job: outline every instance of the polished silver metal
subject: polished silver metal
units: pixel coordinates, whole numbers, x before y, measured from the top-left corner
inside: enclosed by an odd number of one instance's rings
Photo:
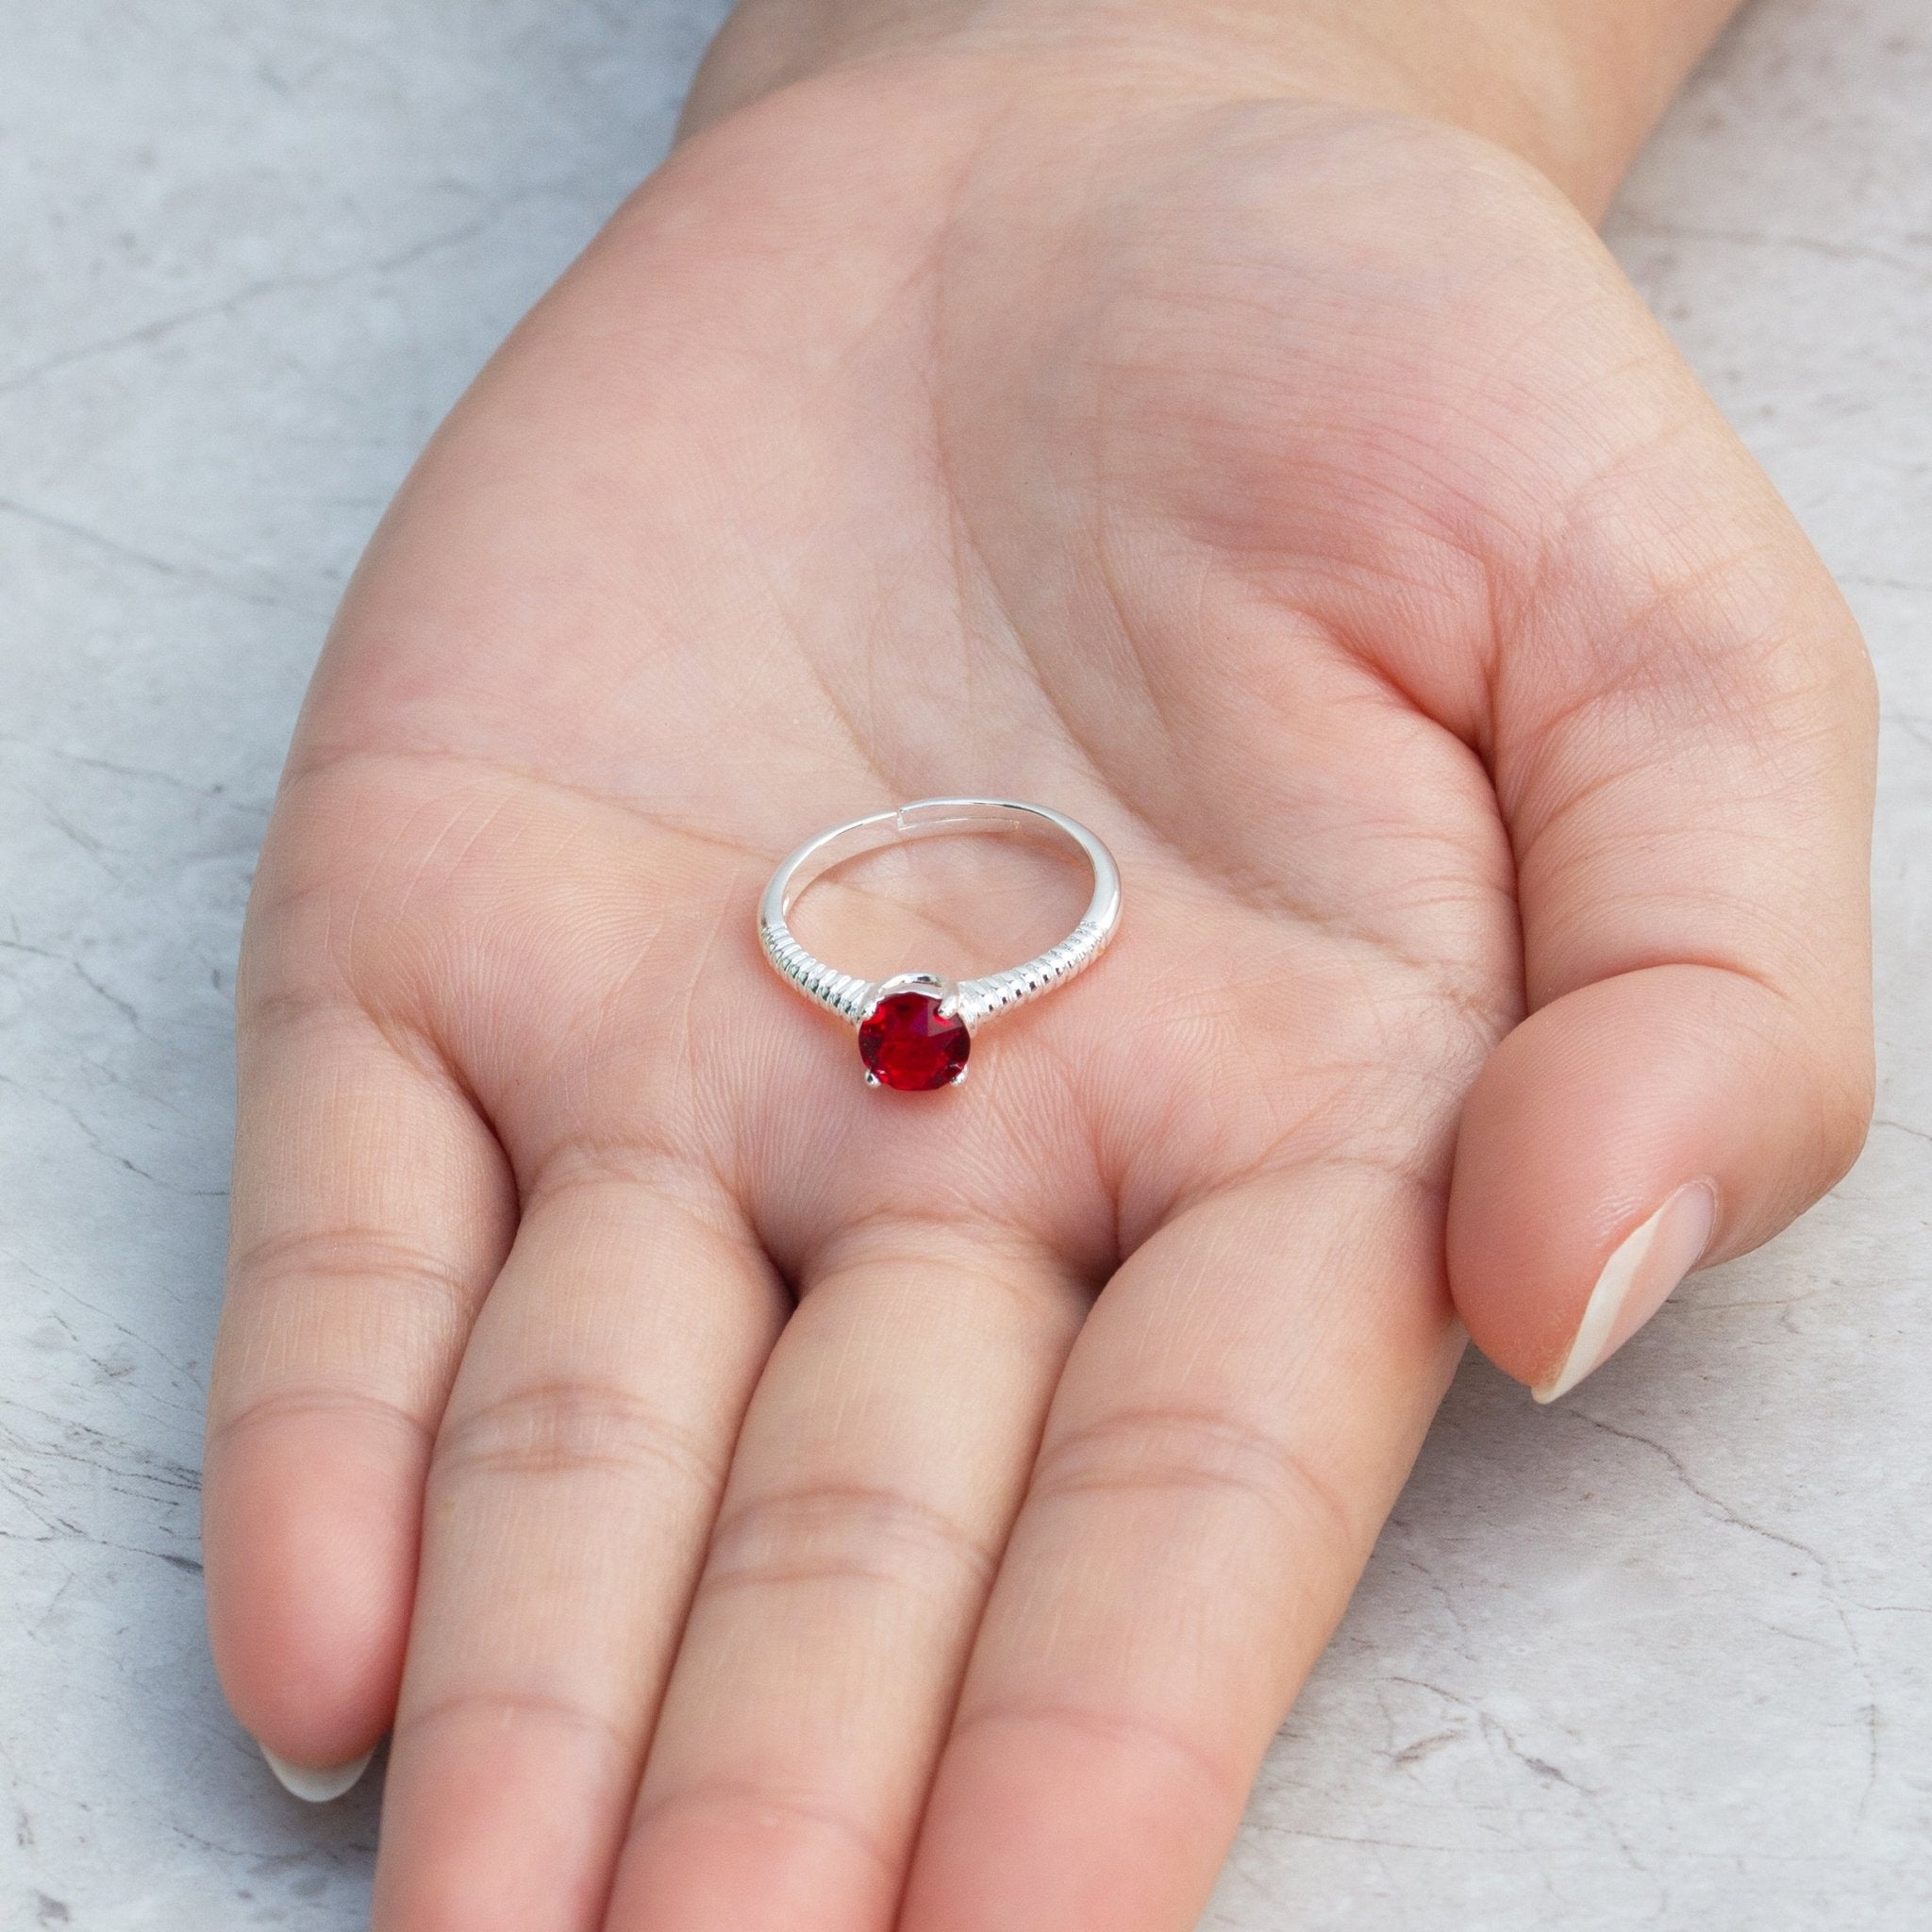
[[[857,1028],[889,991],[938,989],[941,1013],[958,1015],[971,1033],[985,1020],[1037,997],[1093,964],[1118,930],[1123,902],[1118,869],[1108,848],[1086,826],[1049,808],[1000,799],[943,798],[919,801],[837,825],[797,848],[777,869],[764,891],[758,917],[759,940],[776,973],[802,992]],[[797,896],[826,870],[858,854],[907,838],[937,833],[1047,830],[1073,841],[1091,864],[1093,894],[1078,924],[1065,939],[1030,960],[991,974],[956,983],[930,973],[906,974],[877,983],[838,971],[809,953],[793,936],[787,922]]]

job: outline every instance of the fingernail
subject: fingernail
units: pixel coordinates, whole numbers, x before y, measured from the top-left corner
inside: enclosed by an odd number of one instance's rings
[[[1613,1354],[1654,1314],[1675,1287],[1700,1261],[1709,1243],[1716,1214],[1716,1193],[1708,1181],[1696,1181],[1678,1189],[1653,1215],[1631,1233],[1608,1257],[1592,1291],[1567,1358],[1554,1377],[1533,1389],[1534,1399],[1545,1405],[1569,1392]]]
[[[259,1747],[265,1760],[280,1783],[294,1796],[311,1803],[325,1803],[341,1796],[354,1787],[365,1771],[374,1755],[373,1749],[355,1759],[338,1766],[319,1769],[300,1766],[279,1757],[264,1745]]]

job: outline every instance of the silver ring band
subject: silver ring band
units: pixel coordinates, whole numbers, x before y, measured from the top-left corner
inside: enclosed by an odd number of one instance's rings
[[[799,991],[861,1030],[876,1020],[883,1001],[898,996],[930,998],[940,1018],[960,1022],[968,1035],[987,1019],[1037,997],[1079,973],[1097,959],[1118,929],[1123,905],[1119,874],[1111,855],[1095,835],[1073,819],[1044,807],[1000,799],[941,798],[919,801],[837,825],[799,847],[777,868],[763,894],[758,916],[759,941],[775,971]],[[841,972],[810,954],[791,933],[788,921],[796,897],[824,872],[850,858],[904,838],[961,831],[1027,830],[1049,830],[1068,840],[1085,856],[1091,869],[1094,892],[1074,930],[1058,943],[1018,966],[956,983],[937,974],[908,974],[875,982]],[[951,1078],[962,1077],[965,1048],[958,1043],[959,1069]]]

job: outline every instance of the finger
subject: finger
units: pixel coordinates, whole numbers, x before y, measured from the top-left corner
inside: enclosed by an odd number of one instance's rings
[[[752,1407],[650,1758],[608,1924],[611,1932],[739,1932],[745,1926],[782,1925],[793,1932],[884,1932],[891,1924],[916,1822],[994,1564],[1023,1491],[1054,1381],[1088,1303],[1080,1283],[1035,1246],[924,1224],[896,1231],[871,1224],[824,1261],[774,1355]]]
[[[537,1191],[474,1335],[439,1435],[428,1485],[422,1569],[407,1670],[391,1750],[372,1924],[385,1932],[458,1924],[470,1932],[586,1932],[597,1923],[649,1733],[745,1403],[787,1304],[762,1252],[732,1213],[706,1196],[605,1176]]]
[[[507,1246],[514,1199],[497,1143],[453,1081],[428,1060],[390,1042],[360,1011],[327,1006],[243,1010],[239,1033],[240,1090],[228,1291],[213,1368],[203,1487],[203,1535],[212,1652],[231,1705],[293,1790],[325,1796],[376,1742],[394,1710],[413,1589],[423,1483],[430,1441],[472,1320]]]
[[[1141,1248],[1108,1287],[1074,1350],[973,1656],[913,1863],[902,1925],[907,1932],[1183,1932],[1194,1925],[1239,1819],[1260,1756],[1347,1598],[1451,1373],[1459,1340],[1439,1273],[1437,1197],[1356,1167],[1252,1186],[1195,1207]]]
[[[1573,1387],[1641,1324],[1690,1266],[1747,1250],[1777,1231],[1845,1171],[1862,1141],[1872,1089],[1867,880],[1874,726],[1871,675],[1850,617],[1796,529],[1702,402],[1684,402],[1698,428],[1672,439],[1672,456],[1579,503],[1498,677],[1493,770],[1517,852],[1529,1018],[1499,1049],[1471,1093],[1458,1143],[1449,1226],[1450,1273],[1458,1307],[1479,1345],[1546,1400]]]

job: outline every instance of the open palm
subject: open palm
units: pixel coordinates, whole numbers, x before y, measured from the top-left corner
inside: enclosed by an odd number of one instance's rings
[[[377,1925],[583,1931],[1162,1932],[1192,1924],[1266,1742],[1341,1610],[1470,1327],[1525,1380],[1561,1364],[1605,1257],[1680,1183],[1714,1184],[1718,1254],[1764,1239],[1850,1158],[1865,1105],[1860,877],[1869,704],[1857,641],[1818,565],[1575,215],[1522,166],[1440,128],[1175,90],[1101,108],[926,57],[783,90],[691,138],[514,338],[440,436],[371,549],[307,708],[249,918],[233,1281],[211,1409],[207,1541],[217,1656],[242,1720],[298,1765],[352,1759],[392,1724]],[[1091,974],[979,1035],[970,1083],[932,1096],[868,1091],[849,1032],[779,984],[757,949],[756,898],[782,853],[841,818],[945,792],[1039,800],[1092,824],[1122,864],[1124,932]],[[883,855],[828,879],[798,914],[812,949],[854,971],[986,972],[1059,938],[1085,893],[1049,847],[968,837]]]

